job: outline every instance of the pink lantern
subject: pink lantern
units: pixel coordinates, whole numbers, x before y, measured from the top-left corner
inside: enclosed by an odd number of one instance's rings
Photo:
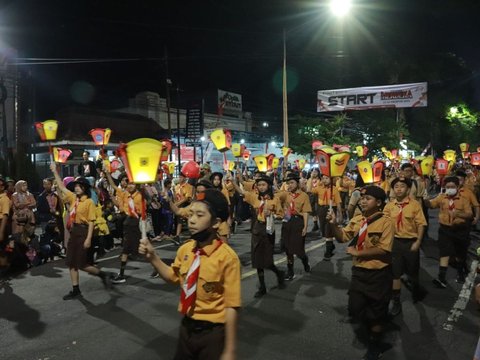
[[[322,141],[318,140],[313,140],[312,143],[312,151],[315,152],[320,149],[323,145]]]
[[[475,166],[476,166],[480,165],[480,152],[474,152],[476,153],[471,153],[470,156],[471,164]]]
[[[89,134],[91,135],[94,142],[97,146],[103,146],[108,144],[109,142],[110,137],[111,133],[111,129],[107,128],[104,129],[100,128],[96,128],[91,130],[90,130]]]
[[[438,175],[442,175],[440,176],[446,175],[448,174],[449,162],[449,161],[440,158],[436,160],[435,165],[436,170]]]

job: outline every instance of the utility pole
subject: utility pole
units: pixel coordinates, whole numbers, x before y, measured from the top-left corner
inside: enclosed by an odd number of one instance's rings
[[[180,136],[180,89],[178,83],[176,87],[176,88],[177,116],[177,133],[178,153],[178,165],[179,173],[181,170],[181,155]]]
[[[169,77],[168,57],[168,53],[165,45],[164,51],[165,55],[164,54],[165,68],[165,74],[166,80],[165,78],[166,94],[167,115],[168,131],[169,139],[171,139],[171,127],[170,106],[170,86],[172,83]]]

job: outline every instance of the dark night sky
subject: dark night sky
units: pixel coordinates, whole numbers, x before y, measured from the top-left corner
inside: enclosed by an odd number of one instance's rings
[[[289,94],[290,113],[315,114],[316,90],[338,87],[381,85],[375,77],[359,74],[358,70],[363,61],[373,54],[394,53],[400,57],[447,51],[456,53],[467,61],[467,65],[475,71],[479,69],[480,53],[475,43],[480,31],[477,18],[480,8],[478,0],[385,0],[357,1],[354,18],[345,21],[343,37],[338,36],[339,26],[319,0],[305,1],[283,0],[199,1],[135,0],[58,1],[50,0],[0,0],[0,40],[19,51],[19,56],[30,58],[139,58],[143,60],[114,63],[47,65],[33,66],[38,98],[37,110],[40,117],[52,116],[59,108],[76,104],[70,92],[75,81],[86,81],[94,87],[96,93],[88,105],[100,108],[126,107],[128,98],[143,90],[157,91],[164,97],[165,68],[162,59],[166,46],[169,54],[170,78],[181,87],[188,96],[214,96],[218,87],[240,93],[244,96],[244,110],[267,116],[281,116],[281,96],[275,81],[282,64],[282,32],[285,27],[288,32],[288,62],[292,71],[288,84],[296,87]],[[210,109],[215,106],[213,97],[207,97]],[[343,50],[346,57],[339,60],[337,50]],[[337,71],[340,63],[342,75]]]

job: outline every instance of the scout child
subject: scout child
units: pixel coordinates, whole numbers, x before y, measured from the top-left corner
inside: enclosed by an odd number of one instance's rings
[[[255,212],[255,216],[252,219],[251,256],[252,267],[256,269],[259,280],[260,286],[254,297],[259,298],[266,294],[266,288],[264,276],[264,270],[268,269],[274,272],[277,277],[278,287],[283,289],[285,274],[275,266],[273,257],[274,251],[275,238],[271,236],[274,231],[273,216],[283,217],[283,212],[278,197],[274,196],[273,189],[273,180],[268,176],[264,175],[256,178],[256,186],[258,193],[251,191],[244,191],[237,186],[237,191],[244,196],[245,202],[251,205]]]
[[[180,173],[178,183],[174,188],[175,205],[180,208],[188,206],[191,201],[193,197],[193,191],[194,189],[192,185],[188,183],[187,177],[182,173]],[[180,217],[176,217],[176,221],[177,225],[174,240],[176,244],[180,245],[180,235],[182,231],[182,220]]]
[[[308,258],[305,252],[305,237],[307,232],[308,222],[308,216],[311,211],[310,200],[307,194],[299,189],[299,174],[291,172],[284,181],[287,185],[288,192],[282,192],[279,196],[284,208],[284,215],[281,234],[282,242],[285,246],[287,261],[288,272],[285,279],[289,281],[295,279],[294,268],[294,255],[301,259],[305,272],[310,272],[311,268],[309,264]]]
[[[364,359],[378,359],[387,348],[386,344],[381,343],[384,322],[387,318],[392,286],[391,263],[390,255],[392,247],[394,232],[394,227],[390,219],[382,213],[386,197],[385,191],[377,186],[367,186],[362,189],[360,205],[362,209],[362,215],[354,216],[344,228],[339,227],[335,212],[330,210],[328,216],[329,221],[333,226],[335,237],[339,242],[351,241],[346,251],[353,256],[352,278],[349,291],[348,311],[351,318],[359,318],[368,327],[370,332],[367,352]]]
[[[339,210],[340,215],[342,212],[342,201],[339,192],[335,186],[331,187],[331,178],[325,175],[322,175],[322,180],[323,186],[312,189],[312,193],[318,195],[318,210],[317,214],[320,225],[322,236],[326,238],[324,260],[326,261],[330,260],[333,255],[335,248],[334,240],[331,226],[326,218],[331,202],[334,211]],[[343,219],[338,219],[339,223],[341,223]],[[331,195],[333,190],[333,196]]]
[[[65,187],[57,171],[55,163],[51,163],[50,168],[55,178],[59,190],[65,203],[69,204],[70,208],[67,224],[70,233],[70,237],[68,243],[66,258],[66,263],[69,268],[73,289],[63,297],[63,300],[68,300],[75,299],[81,296],[81,292],[79,286],[79,269],[84,271],[92,275],[98,276],[102,281],[105,287],[108,288],[110,284],[110,274],[102,271],[87,261],[88,251],[92,244],[92,240],[95,217],[95,204],[90,198],[90,184],[84,177],[79,177],[70,183]]]
[[[312,214],[314,226],[313,225],[312,231],[317,231],[321,228],[319,228],[317,213],[318,196],[315,194],[311,190],[323,185],[320,178],[320,172],[318,168],[314,168],[311,172],[309,177],[307,181],[307,186],[306,186],[309,197],[312,210]]]
[[[187,241],[178,249],[176,257],[171,266],[166,265],[156,253],[151,243],[146,239],[141,239],[139,253],[144,254],[165,281],[181,285],[181,295],[178,309],[184,316],[181,322],[178,345],[174,359],[195,359],[204,360],[235,359],[236,344],[237,312],[241,305],[240,279],[241,275],[239,258],[230,246],[218,239],[217,230],[219,223],[228,219],[228,205],[223,195],[215,189],[208,189],[197,195],[191,206],[191,215],[188,219],[188,224],[191,235],[191,239]]]
[[[408,275],[412,285],[412,294],[414,301],[418,301],[420,296],[419,289],[419,271],[420,263],[419,250],[425,229],[427,224],[423,213],[422,206],[416,201],[407,197],[412,183],[410,179],[400,177],[393,180],[391,185],[395,194],[395,200],[390,201],[385,207],[383,213],[393,221],[395,228],[395,233],[392,251],[392,263],[393,281],[392,306],[390,314],[394,316],[398,315],[402,310],[400,299],[401,285],[400,277],[405,273]]]
[[[431,200],[425,200],[426,207],[435,208],[439,208],[439,216],[438,244],[440,255],[439,274],[437,278],[433,280],[434,284],[440,288],[447,288],[446,275],[450,257],[454,255],[457,259],[457,283],[464,283],[465,279],[465,264],[469,242],[468,238],[469,224],[473,216],[470,204],[466,199],[459,194],[459,182],[458,178],[454,176],[444,178],[444,183],[445,193],[439,195],[435,198]]]
[[[112,284],[119,284],[127,282],[124,274],[127,262],[129,256],[136,256],[138,253],[139,240],[141,236],[140,231],[139,224],[142,213],[146,209],[143,209],[144,204],[143,195],[137,190],[137,186],[134,182],[129,182],[126,188],[126,192],[122,197],[123,203],[120,204],[121,209],[126,215],[122,225],[123,231],[123,237],[122,252],[120,258],[120,271],[112,280]]]

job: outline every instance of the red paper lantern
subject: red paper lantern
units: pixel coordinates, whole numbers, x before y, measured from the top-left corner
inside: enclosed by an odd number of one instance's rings
[[[474,152],[476,153],[471,153],[470,156],[471,164],[475,166],[476,166],[480,165],[480,152]]]
[[[320,149],[323,145],[322,141],[318,140],[313,140],[312,143],[312,151],[315,152],[315,151]]]
[[[115,159],[110,162],[110,172],[114,172],[118,170],[122,165],[122,164],[119,160]]]
[[[160,161],[168,161],[169,156],[172,150],[173,144],[173,143],[171,140],[167,139],[162,139],[161,142],[163,146]]]
[[[91,130],[90,130],[89,134],[91,135],[94,142],[97,146],[103,146],[108,144],[109,142],[110,137],[111,133],[111,129],[107,128],[103,129],[104,128],[96,128]]]
[[[435,167],[438,175],[447,175],[448,173],[449,163],[447,160],[443,159],[437,159],[435,163]]]
[[[199,178],[200,176],[200,166],[194,161],[187,161],[183,166],[181,170],[181,174],[182,173],[188,178]]]
[[[245,161],[248,161],[250,158],[251,154],[250,150],[246,150],[244,151],[242,156]]]

